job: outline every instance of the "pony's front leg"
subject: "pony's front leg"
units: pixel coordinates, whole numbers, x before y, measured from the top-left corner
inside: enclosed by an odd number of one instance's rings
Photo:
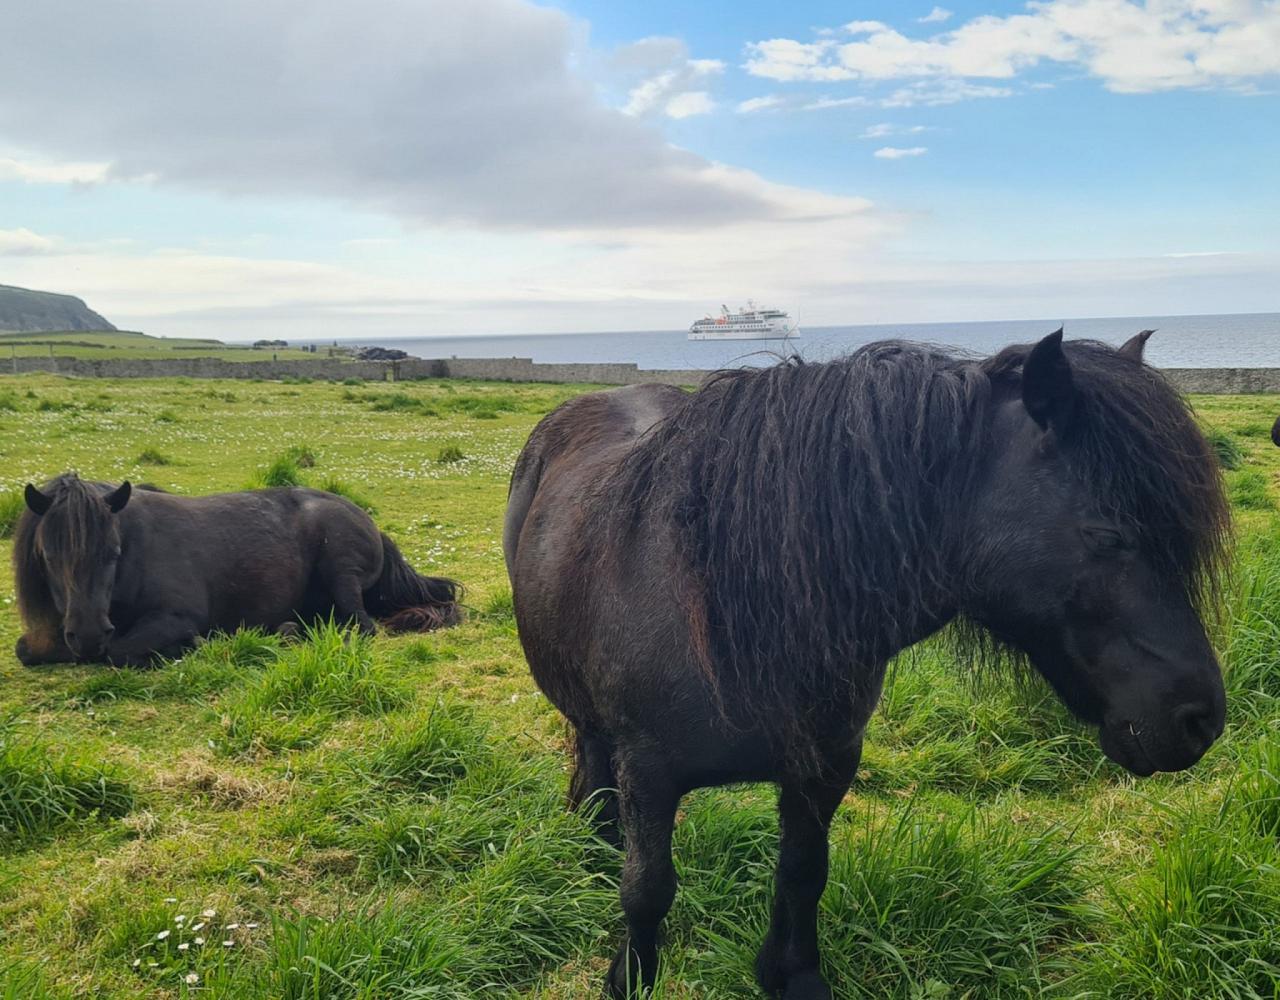
[[[849,759],[831,763],[821,779],[789,780],[782,781],[779,808],[781,832],[774,904],[770,928],[756,961],[757,980],[766,994],[786,1000],[831,1000],[831,991],[820,973],[817,934],[818,905],[828,877],[828,830],[835,811],[848,789],[860,757],[860,742]]]
[[[199,630],[197,623],[187,615],[172,613],[160,613],[140,619],[122,636],[113,637],[108,646],[106,660],[115,665],[140,666],[150,665],[156,658],[175,658],[194,645]]]
[[[619,777],[621,817],[627,844],[626,858],[621,876],[620,895],[627,926],[626,937],[614,958],[606,978],[605,995],[612,1000],[627,1000],[651,989],[657,974],[659,928],[674,899],[677,881],[671,853],[673,827],[680,796],[661,773],[665,769],[660,765],[651,772],[638,770],[623,762]]]
[[[42,636],[30,632],[21,636],[17,641],[14,654],[23,665],[30,666],[45,664],[74,662],[77,658],[59,635]]]

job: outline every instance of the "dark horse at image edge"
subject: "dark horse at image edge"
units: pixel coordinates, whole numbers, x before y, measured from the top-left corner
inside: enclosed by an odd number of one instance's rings
[[[178,496],[152,489],[85,481],[68,472],[40,488],[26,486],[27,508],[17,526],[13,555],[19,610],[26,630],[15,651],[24,664],[104,659],[115,664],[142,665],[157,657],[177,656],[204,634],[252,625],[274,631],[329,616],[369,634],[377,617],[392,631],[423,631],[457,622],[459,586],[449,579],[419,576],[363,510],[340,496],[307,488],[284,488],[196,497]]]
[[[625,998],[653,985],[660,925],[677,891],[670,844],[678,802],[691,788],[743,781],[778,782],[781,836],[772,919],[756,960],[756,978],[768,994],[794,1000],[829,1000],[817,946],[817,906],[828,876],[828,826],[858,767],[863,737],[892,656],[952,622],[961,655],[1003,650],[1028,660],[1075,715],[1099,730],[1102,752],[1137,775],[1188,768],[1204,754],[1225,725],[1225,687],[1201,615],[1216,599],[1231,522],[1217,465],[1183,398],[1141,359],[1146,330],[1119,350],[1097,342],[1063,342],[1060,330],[1032,346],[1013,346],[986,360],[967,360],[902,342],[872,344],[841,360],[717,372],[695,394],[651,384],[584,395],[563,405],[538,424],[517,463],[503,538],[520,637],[537,684],[575,727],[577,749],[570,804],[594,802],[603,833],[627,842],[620,891],[627,932],[607,974],[606,994]]]

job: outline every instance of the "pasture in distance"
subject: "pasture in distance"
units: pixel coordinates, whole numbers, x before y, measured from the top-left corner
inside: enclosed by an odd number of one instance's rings
[[[325,356],[324,351],[312,354],[295,347],[253,348],[247,344],[229,344],[214,340],[159,337],[132,331],[19,332],[0,332],[0,366],[5,358],[20,357],[64,357],[88,360],[133,360],[207,357],[230,361],[271,360],[273,354],[282,360],[312,359]]]
[[[21,668],[11,653],[19,631],[9,571],[0,576],[0,997],[450,998],[503,997],[554,1000],[594,996],[620,929],[615,887],[620,857],[564,811],[565,727],[531,683],[516,636],[499,540],[510,466],[536,420],[583,387],[434,381],[393,385],[180,380],[74,380],[45,375],[0,378],[0,536],[20,510],[20,486],[74,467],[86,478],[148,482],[182,493],[201,493],[296,481],[344,492],[369,509],[419,571],[452,576],[468,585],[469,622],[438,634],[350,641],[325,628],[294,647],[252,633],[217,639],[156,672],[89,667]],[[1200,397],[1194,401],[1222,456],[1238,523],[1239,560],[1217,641],[1228,677],[1228,732],[1190,773],[1137,781],[1110,763],[1037,684],[972,675],[936,642],[897,663],[869,728],[860,778],[837,817],[821,927],[829,976],[838,997],[1277,998],[1280,990],[1280,454],[1267,437],[1280,397]],[[751,961],[767,921],[776,839],[772,789],[704,790],[685,799],[674,842],[681,887],[669,919],[659,998],[755,998]]]

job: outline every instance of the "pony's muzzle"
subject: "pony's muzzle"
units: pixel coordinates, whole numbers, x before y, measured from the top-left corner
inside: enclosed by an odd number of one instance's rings
[[[1225,723],[1224,711],[1207,702],[1193,702],[1182,705],[1173,712],[1175,731],[1179,733],[1185,747],[1198,759],[1223,732]]]
[[[102,656],[106,652],[109,642],[115,631],[114,625],[108,621],[103,624],[98,628],[86,633],[70,627],[64,628],[64,638],[69,649],[79,658],[87,659]]]

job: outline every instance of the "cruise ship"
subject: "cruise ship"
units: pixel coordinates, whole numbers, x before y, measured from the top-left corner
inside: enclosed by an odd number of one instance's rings
[[[733,313],[722,304],[720,316],[710,316],[697,320],[691,325],[688,335],[688,340],[722,340],[786,339],[799,336],[798,324],[790,319],[788,313],[782,310],[757,308],[750,300],[746,306]]]

